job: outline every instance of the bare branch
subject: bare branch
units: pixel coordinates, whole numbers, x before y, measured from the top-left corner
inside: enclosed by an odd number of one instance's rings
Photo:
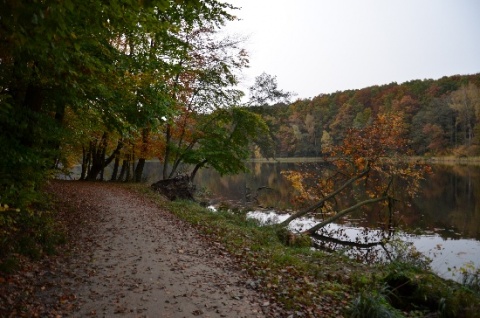
[[[364,171],[350,179],[337,189],[313,205],[303,210],[298,212],[291,216],[279,225],[282,226],[286,226],[293,220],[303,216],[312,211],[320,207],[322,207],[325,202],[334,197],[344,189],[350,185],[357,180],[361,179],[362,178],[366,175],[367,175],[370,170],[370,166],[367,166]]]
[[[382,201],[387,200],[388,200],[389,196],[381,196],[383,197],[379,197],[367,200],[360,202],[355,205],[341,211],[324,221],[316,225],[304,232],[302,233],[311,235],[311,234],[316,232],[319,229],[329,224],[350,213],[354,211],[362,206]]]

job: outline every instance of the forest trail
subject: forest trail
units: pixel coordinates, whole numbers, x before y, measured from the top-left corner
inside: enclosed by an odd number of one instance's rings
[[[85,226],[76,226],[78,233],[73,233],[77,242],[76,247],[65,268],[66,277],[57,277],[63,286],[68,286],[66,301],[75,300],[71,315],[75,317],[110,317],[115,316],[138,317],[264,317],[268,314],[263,297],[255,291],[247,288],[248,277],[236,268],[234,261],[213,243],[209,243],[191,227],[142,196],[116,184],[67,181],[56,181],[51,183],[49,191],[55,194],[58,204],[68,210],[79,213],[78,223],[83,222]]]

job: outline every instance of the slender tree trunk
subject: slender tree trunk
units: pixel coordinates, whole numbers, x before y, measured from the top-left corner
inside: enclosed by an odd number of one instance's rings
[[[88,172],[86,179],[90,181],[94,181],[96,180],[98,175],[101,171],[103,164],[104,158],[101,158],[103,151],[102,147],[107,143],[107,139],[108,137],[106,132],[104,132],[99,142],[95,141],[96,142],[91,142],[92,164]]]
[[[131,158],[129,154],[128,159],[126,165],[126,171],[125,182],[131,181],[130,180],[130,176],[131,172],[130,168],[131,162],[130,158]]]
[[[106,145],[104,145],[101,156],[101,168],[100,177],[100,181],[104,181],[105,162],[106,149]]]
[[[142,131],[142,141],[141,156],[139,159],[135,169],[134,176],[134,181],[137,182],[141,182],[142,177],[147,155],[148,155],[149,141],[150,129],[145,127]]]
[[[38,146],[42,147],[38,143],[37,137],[35,131],[35,127],[37,127],[38,118],[34,115],[41,112],[44,98],[43,92],[41,88],[31,83],[27,87],[25,92],[24,99],[22,105],[26,110],[28,121],[28,125],[26,131],[21,140],[22,144],[30,148]]]
[[[88,180],[96,180],[98,175],[99,175],[104,167],[108,166],[119,153],[123,146],[123,141],[120,139],[117,144],[116,148],[108,158],[105,158],[108,138],[108,134],[105,132],[102,137],[101,141],[97,148],[96,143],[92,151],[93,157],[92,161],[92,165],[90,169],[86,178]]]
[[[110,180],[113,181],[117,181],[117,177],[118,171],[120,160],[120,156],[118,155],[115,156],[113,171],[112,170],[112,175]]]
[[[192,183],[197,173],[208,161],[206,158],[205,160],[204,160],[196,165],[192,172],[190,176],[190,180]]]
[[[135,169],[135,174],[134,181],[137,182],[141,182],[142,180],[143,170],[145,165],[146,159],[144,158],[140,158],[138,161],[138,162]]]
[[[164,180],[168,178],[168,163],[170,159],[170,148],[171,132],[171,128],[170,124],[167,124],[166,127],[166,141],[165,154],[163,168],[163,178]]]
[[[87,152],[84,145],[83,147],[82,145],[82,160],[81,171],[80,180],[85,180],[86,175],[88,167],[88,161],[87,156],[88,156]]]
[[[55,116],[54,114],[55,123],[56,123],[58,127],[62,127],[65,113],[65,104],[61,103],[58,103],[56,109]],[[61,142],[60,140],[56,140],[53,144],[53,149],[56,151],[54,160],[53,168],[56,169],[61,162],[60,155],[60,150]]]
[[[118,181],[121,182],[124,180],[124,177],[126,173],[127,167],[128,169],[128,159],[123,159],[122,164],[122,166],[121,171],[119,176]]]
[[[132,167],[131,172],[131,176],[129,180],[129,181],[133,181],[135,177],[135,171],[136,167],[135,162],[136,161],[134,147],[132,150],[131,169]]]

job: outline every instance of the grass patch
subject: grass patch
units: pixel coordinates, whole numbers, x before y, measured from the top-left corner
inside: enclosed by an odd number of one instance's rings
[[[258,221],[246,219],[246,215],[240,211],[223,211],[213,212],[192,202],[168,202],[144,186],[134,185],[133,189],[146,195],[183,220],[195,226],[199,232],[211,241],[221,245],[226,251],[238,260],[239,266],[250,275],[255,288],[270,295],[270,299],[282,303],[287,313],[302,312],[304,315],[318,317],[350,316],[355,317],[415,317],[427,315],[434,315],[440,317],[475,317],[480,309],[480,295],[472,288],[468,288],[452,281],[447,281],[438,277],[425,268],[424,262],[403,257],[388,266],[370,266],[358,263],[339,253],[330,253],[312,250],[308,245],[304,237],[299,237],[300,244],[290,244],[289,234],[275,226],[259,226]]]
[[[382,292],[374,291],[363,291],[358,297],[354,299],[350,313],[350,317],[355,318],[371,317],[372,318],[395,318],[404,316],[400,311],[392,307],[385,296]]]

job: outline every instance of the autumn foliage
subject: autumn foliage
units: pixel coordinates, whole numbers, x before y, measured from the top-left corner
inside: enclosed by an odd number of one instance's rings
[[[298,100],[288,104],[277,104],[269,107],[259,106],[252,108],[264,117],[275,137],[275,152],[278,157],[315,157],[322,156],[326,150],[324,146],[340,144],[346,135],[347,130],[351,128],[363,128],[379,115],[383,115],[393,112],[401,114],[404,123],[405,135],[413,154],[420,156],[442,156],[446,155],[465,156],[479,155],[480,146],[480,74],[458,75],[433,79],[413,80],[403,83],[393,83],[319,95],[312,98]]]
[[[325,158],[323,168],[315,174],[310,173],[306,175],[300,171],[289,171],[284,174],[291,181],[293,186],[298,192],[298,200],[306,202],[314,203],[285,221],[282,225],[286,225],[292,220],[312,212],[328,216],[326,220],[306,232],[313,233],[319,228],[365,206],[375,204],[385,207],[391,212],[396,201],[403,197],[411,198],[416,195],[420,181],[429,170],[427,166],[419,166],[407,158],[410,152],[408,141],[405,137],[405,130],[402,113],[392,113],[378,116],[372,123],[361,129],[355,128],[348,129],[342,143],[337,146],[332,146]]]

